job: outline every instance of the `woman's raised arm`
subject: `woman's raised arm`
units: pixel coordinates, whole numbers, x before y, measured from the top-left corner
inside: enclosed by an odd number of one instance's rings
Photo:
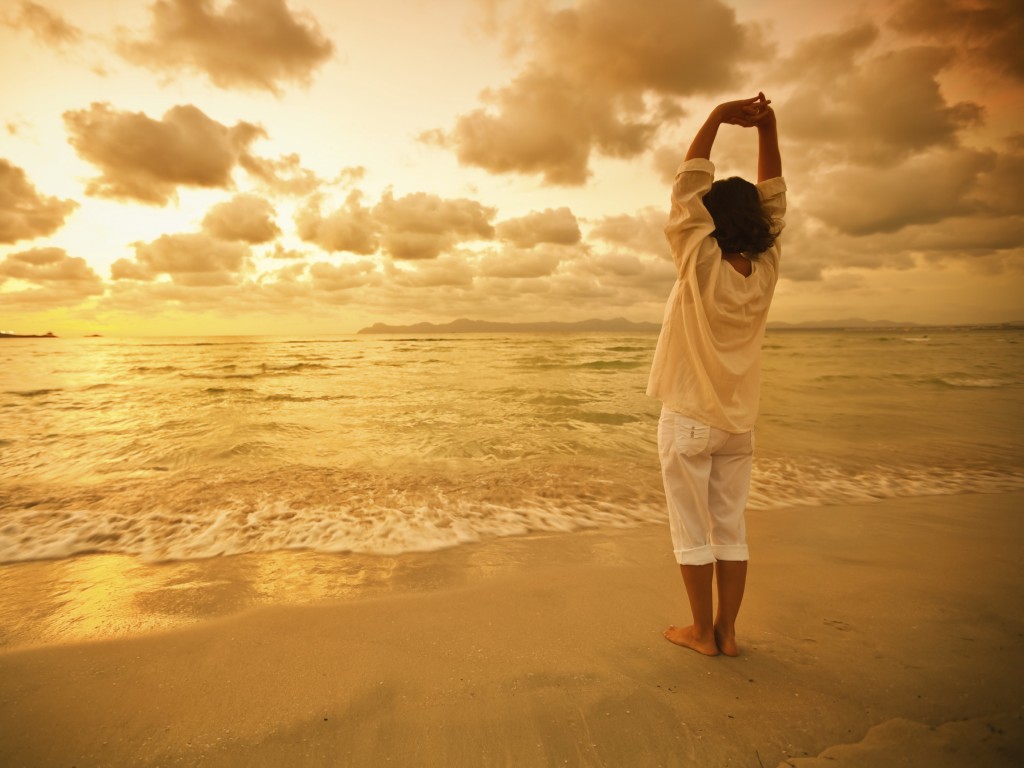
[[[775,113],[766,103],[755,123],[758,130],[758,182],[782,176],[782,168],[780,151],[778,141],[777,125]]]
[[[687,160],[698,158],[710,159],[710,153],[720,125],[726,123],[749,127],[757,124],[758,116],[767,108],[763,93],[756,97],[722,103],[714,108],[692,141],[685,158]]]

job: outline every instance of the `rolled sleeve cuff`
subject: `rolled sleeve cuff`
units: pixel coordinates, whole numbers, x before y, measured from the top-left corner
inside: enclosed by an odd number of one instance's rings
[[[702,171],[714,175],[715,171],[715,166],[709,159],[703,158],[694,158],[692,159],[683,161],[677,168],[676,175],[689,171]]]
[[[760,182],[756,185],[763,200],[768,199],[782,193],[787,191],[786,183],[783,177],[777,177]]]

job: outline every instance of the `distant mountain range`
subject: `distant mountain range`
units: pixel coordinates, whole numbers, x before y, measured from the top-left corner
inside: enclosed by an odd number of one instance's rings
[[[635,323],[623,317],[614,317],[610,319],[590,319],[576,323],[494,323],[461,317],[450,323],[416,323],[410,326],[390,326],[382,322],[360,330],[359,334],[468,334],[491,333],[622,333],[626,332],[655,333],[663,327],[658,323]],[[919,323],[897,323],[893,321],[869,321],[860,317],[849,317],[833,321],[810,321],[803,323],[768,323],[768,329],[774,331],[798,331],[897,329],[982,328],[1000,328],[1017,329],[1024,328],[1024,322],[954,326],[936,326]]]
[[[596,319],[574,322],[556,322],[508,323],[462,318],[443,324],[424,322],[407,325],[392,325],[380,323],[358,330],[358,334],[429,334],[460,333],[574,333],[597,332],[641,332],[654,333],[660,331],[660,323],[634,322],[621,317],[606,320]],[[798,330],[875,329],[923,329],[945,327],[909,322],[897,322],[885,320],[866,320],[859,317],[826,321],[808,321],[799,323],[769,322],[768,328],[775,331]],[[1024,321],[1015,323],[967,325],[959,327],[992,327],[1019,328],[1024,326]]]
[[[518,332],[533,333],[566,332],[571,333],[594,332],[657,332],[660,328],[660,324],[630,321],[623,318],[617,318],[606,320],[594,319],[576,322],[553,322],[511,323],[476,320],[463,318],[444,324],[438,324],[423,322],[410,325],[390,325],[381,323],[359,330],[358,334],[385,334],[408,333],[416,334],[433,333],[514,333]]]
[[[847,329],[902,328],[915,328],[928,327],[918,323],[908,322],[897,322],[886,320],[868,320],[861,318],[848,318],[844,319],[819,321],[806,321],[799,323],[775,322],[768,322],[768,328],[775,330],[803,330],[826,329]]]

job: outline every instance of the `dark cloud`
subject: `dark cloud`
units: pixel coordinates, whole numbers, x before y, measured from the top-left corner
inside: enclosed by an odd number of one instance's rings
[[[481,99],[487,106],[462,115],[449,133],[429,132],[422,139],[454,149],[461,163],[495,172],[542,173],[548,183],[581,184],[588,178],[590,157],[593,150],[612,157],[632,157],[648,149],[659,126],[683,114],[672,97],[715,92],[738,84],[741,64],[767,55],[755,28],[737,22],[734,11],[718,0],[695,0],[685,3],[644,0],[628,3],[611,0],[584,0],[576,8],[537,12],[530,20],[528,61],[508,87],[483,92]]]
[[[976,205],[970,202],[969,195],[977,184],[982,173],[993,169],[995,162],[993,154],[964,149],[918,155],[898,165],[883,169],[848,168],[828,173],[816,183],[816,193],[805,205],[808,212],[845,234],[858,235],[897,231],[909,225],[934,223],[950,217],[976,212]]]
[[[612,134],[625,130],[609,108],[606,99],[581,89],[561,75],[538,72],[528,72],[521,75],[508,87],[482,97],[495,106],[495,110],[477,109],[459,118],[452,132],[439,142],[442,146],[454,148],[461,164],[481,167],[493,173],[541,173],[550,184],[581,184],[588,178],[591,147],[596,134]]]
[[[538,212],[532,212],[526,216],[504,220],[496,225],[495,230],[499,238],[512,243],[519,248],[531,248],[541,243],[572,245],[580,242],[581,234],[577,220],[568,207],[563,207],[556,209],[548,209]]]
[[[848,75],[852,64],[878,40],[880,29],[869,21],[837,32],[822,33],[801,41],[790,54],[776,65],[776,76],[786,80],[797,80],[808,77],[825,81]]]
[[[942,47],[920,46],[880,52],[869,51],[878,34],[872,25],[863,25],[843,32],[820,35],[803,42],[779,65],[778,74],[796,82],[796,89],[780,108],[788,141],[799,141],[811,156],[832,162],[846,160],[862,163],[887,164],[933,147],[955,146],[959,130],[978,124],[983,116],[983,107],[970,101],[949,105],[942,96],[937,77],[951,62],[953,52]]]
[[[92,195],[163,205],[174,196],[178,185],[227,188],[233,186],[232,171],[246,153],[251,142],[264,134],[263,129],[251,123],[240,122],[230,127],[213,120],[193,105],[174,106],[158,121],[142,113],[120,112],[111,108],[109,104],[93,103],[88,110],[64,112],[64,120],[70,135],[69,140],[81,157],[99,168],[100,176],[88,181],[86,192]]]
[[[0,158],[0,243],[10,243],[52,234],[63,224],[65,219],[78,206],[74,201],[41,195],[27,178],[24,170]]]
[[[719,0],[689,0],[683,3],[660,0],[637,0],[627,3],[616,0],[585,0],[574,9],[559,10],[543,15],[535,29],[537,58],[548,71],[569,72],[575,82],[592,82],[606,86],[616,93],[634,93],[648,90],[664,94],[685,95],[714,93],[738,83],[741,62],[752,60],[767,53],[754,28],[737,22],[734,10]]]
[[[82,35],[81,30],[67,21],[59,14],[39,4],[25,0],[21,0],[16,13],[9,15],[5,20],[6,24],[15,29],[24,29],[29,31],[40,41],[49,46],[58,48],[78,41]]]
[[[1013,269],[1020,258],[1024,241],[1024,216],[988,216],[975,213],[953,213],[939,220],[905,224],[898,229],[878,230],[866,233],[847,233],[826,225],[798,209],[787,223],[783,253],[782,279],[801,283],[827,281],[829,289],[836,288],[836,276],[852,269],[862,273],[880,270],[905,271],[931,264],[922,268],[933,269],[935,263],[956,263],[973,269],[983,262],[989,272]],[[950,205],[947,210],[970,210],[972,193],[966,192],[959,203]],[[979,174],[979,180],[988,172]]]
[[[986,256],[1003,252],[1020,251],[1024,245],[1024,216],[1011,216],[994,219],[966,217],[950,217],[939,226],[915,226],[901,233],[899,239],[889,238],[888,242],[880,238],[877,245],[891,251],[896,248],[906,251],[928,254],[933,257],[973,259],[978,256]]]
[[[1019,0],[903,0],[890,19],[891,26],[906,34],[920,36],[944,45],[955,44],[964,62],[973,66],[982,66],[1024,82],[1024,9]]]
[[[255,244],[264,243],[275,239],[282,232],[274,220],[274,209],[266,199],[252,194],[239,194],[227,202],[216,205],[208,212],[203,221],[203,228],[212,235],[223,240],[237,240]]]
[[[156,0],[151,7],[152,19],[148,37],[141,39],[123,39],[119,47],[122,55],[132,62],[160,71],[193,70],[206,74],[214,84],[222,88],[262,89],[278,94],[284,82],[308,83],[314,71],[332,55],[334,48],[312,16],[294,14],[283,0],[232,0],[218,13],[212,0]]]
[[[1016,146],[1011,145],[1011,149],[998,152],[991,152],[993,163],[981,173],[969,196],[968,204],[982,216],[1024,216],[1024,145]]]

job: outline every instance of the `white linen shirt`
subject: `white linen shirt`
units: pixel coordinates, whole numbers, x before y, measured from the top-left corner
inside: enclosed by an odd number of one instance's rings
[[[723,259],[717,240],[711,236],[715,224],[702,199],[713,183],[715,166],[708,159],[696,158],[680,164],[672,189],[671,211],[665,231],[679,275],[668,298],[646,393],[661,400],[667,408],[732,434],[751,431],[757,418],[760,383],[760,354],[769,308],[778,278],[780,255],[779,239],[752,264],[752,273],[745,277]],[[757,184],[762,204],[772,220],[772,232],[779,233],[784,225],[786,183],[781,176]]]

